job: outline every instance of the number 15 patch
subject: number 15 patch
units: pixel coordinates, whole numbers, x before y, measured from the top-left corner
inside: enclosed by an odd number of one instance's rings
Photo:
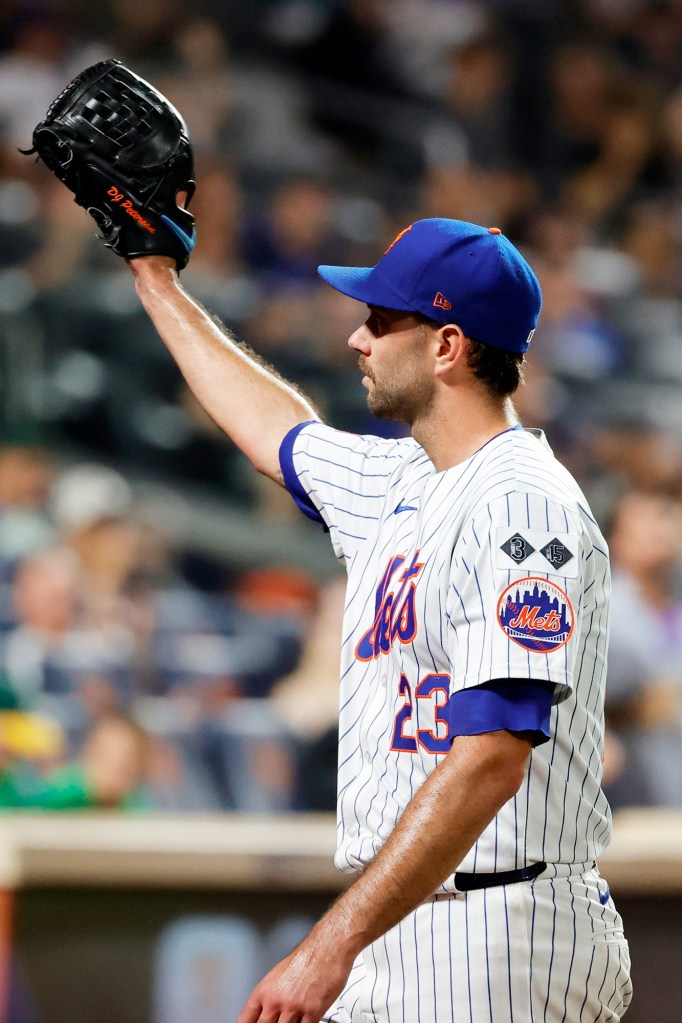
[[[577,578],[579,569],[578,546],[578,538],[573,534],[540,531],[522,528],[517,530],[510,526],[496,528],[496,567],[509,570],[520,569],[530,574],[534,572],[550,573],[570,578]]]

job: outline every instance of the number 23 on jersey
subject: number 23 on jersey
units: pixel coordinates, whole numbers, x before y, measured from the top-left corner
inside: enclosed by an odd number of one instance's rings
[[[446,674],[429,674],[420,681],[414,690],[414,701],[412,688],[405,675],[401,674],[398,689],[399,693],[404,699],[403,705],[396,713],[391,749],[398,752],[417,753],[420,747],[432,754],[445,753],[449,752],[451,744],[448,712],[450,676]],[[435,696],[433,727],[413,729],[412,718],[416,710],[415,701],[428,699],[432,700]]]

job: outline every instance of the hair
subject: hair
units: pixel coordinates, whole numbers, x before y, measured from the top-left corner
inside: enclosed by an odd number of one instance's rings
[[[516,391],[523,379],[524,354],[499,348],[468,337],[465,352],[468,365],[476,376],[485,386],[490,396],[497,398],[509,397]],[[435,330],[441,329],[443,324],[420,314],[415,314],[423,324]]]
[[[86,736],[86,741],[101,731],[105,731],[110,725],[122,727],[136,740],[142,750],[146,752],[150,743],[150,734],[134,716],[117,708],[106,710],[92,722]]]
[[[473,339],[467,339],[466,355],[468,363],[475,376],[484,383],[490,395],[494,397],[508,397],[516,391],[523,379],[523,367],[526,359],[523,353],[500,349]]]

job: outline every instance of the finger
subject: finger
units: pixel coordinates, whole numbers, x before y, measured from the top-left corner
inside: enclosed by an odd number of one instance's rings
[[[280,1010],[275,1008],[271,1010],[267,1010],[263,1007],[260,1014],[257,1018],[258,1023],[284,1023],[285,1019],[288,1021],[288,1017],[282,1016]]]
[[[257,1001],[249,999],[237,1019],[236,1023],[258,1023],[261,1019],[261,1004]]]
[[[188,196],[189,194],[187,189],[182,189],[176,193],[176,204],[180,207],[185,208],[187,204]]]

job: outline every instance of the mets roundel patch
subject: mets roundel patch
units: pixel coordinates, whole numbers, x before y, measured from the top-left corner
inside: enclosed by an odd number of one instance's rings
[[[497,607],[498,622],[510,640],[530,651],[546,654],[562,647],[571,636],[574,625],[574,612],[567,594],[558,586],[545,579],[537,577],[527,577],[510,584],[500,596]]]

